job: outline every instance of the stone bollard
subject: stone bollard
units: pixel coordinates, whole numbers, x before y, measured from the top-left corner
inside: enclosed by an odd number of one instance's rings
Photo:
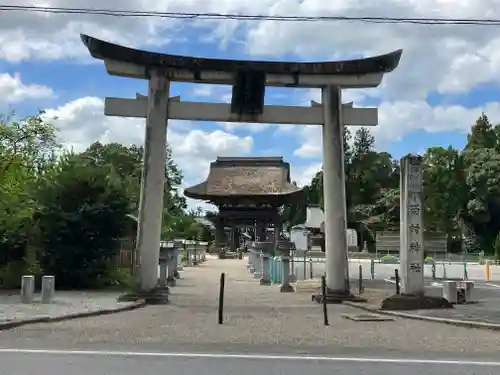
[[[290,255],[286,253],[281,256],[283,271],[282,284],[280,288],[280,292],[286,293],[289,292],[294,292],[294,289],[292,285],[290,285]]]
[[[176,263],[177,267],[176,268],[176,272],[184,270],[183,269],[183,265],[181,261],[181,250],[182,249],[178,248],[176,250]]]
[[[261,279],[262,277],[262,272],[263,268],[262,263],[262,259],[260,253],[260,252],[256,254],[256,258],[258,256],[257,260],[255,264],[255,269],[253,274],[253,278],[257,279]]]
[[[192,265],[198,265],[198,253],[197,249],[194,249],[192,255]]]
[[[269,272],[269,264],[270,266],[269,258],[270,254],[267,252],[262,251],[261,255],[262,263],[262,277],[260,281],[260,285],[270,285],[271,283]]]
[[[168,271],[168,261],[165,259],[160,259],[160,268],[159,287],[162,289],[164,289],[168,287],[167,279]]]
[[[174,250],[171,250],[168,256],[167,271],[166,284],[169,286],[175,286],[176,284],[175,273],[176,267],[175,260],[176,260]]]
[[[290,283],[294,283],[297,282],[296,268],[295,265],[295,253],[293,250],[291,254],[291,259],[289,277],[289,281]]]
[[[249,269],[250,273],[254,273],[256,269],[256,267],[257,253],[255,249],[251,249],[250,252],[251,261],[251,265]]]
[[[186,255],[186,267],[188,267],[192,266],[192,255],[191,250],[186,249],[185,253]]]
[[[33,302],[35,283],[35,279],[33,275],[24,275],[23,277],[22,275],[21,286],[21,302],[24,303],[31,303]]]
[[[465,301],[468,303],[476,302],[474,290],[474,281],[462,281],[463,287],[465,291]]]
[[[450,303],[455,304],[458,302],[457,299],[457,283],[454,281],[444,281],[443,284],[442,294],[444,298],[450,302]]]
[[[174,274],[174,278],[178,279],[180,278],[180,274],[179,271],[182,270],[181,266],[179,263],[179,257],[180,249],[176,248],[174,252],[174,267],[175,265]]]
[[[249,271],[252,266],[251,257],[251,254],[252,256],[251,250],[250,250],[247,255],[247,262],[246,267]]]
[[[45,275],[42,278],[41,293],[41,297],[42,303],[47,303],[47,304],[52,302],[55,294],[55,276]]]

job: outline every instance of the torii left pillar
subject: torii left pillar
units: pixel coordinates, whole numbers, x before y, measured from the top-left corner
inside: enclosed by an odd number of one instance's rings
[[[149,303],[159,304],[168,302],[168,294],[158,289],[158,270],[163,210],[163,204],[165,177],[165,167],[167,140],[168,107],[170,83],[165,73],[160,70],[151,70],[149,80],[148,98],[144,150],[144,157],[142,173],[136,248],[136,254],[138,254],[138,266],[136,298],[144,299]]]

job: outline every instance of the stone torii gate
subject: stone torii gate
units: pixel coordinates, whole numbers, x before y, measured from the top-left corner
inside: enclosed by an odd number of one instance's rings
[[[325,232],[326,280],[329,296],[334,299],[350,298],[348,279],[348,267],[346,229],[346,208],[343,139],[343,125],[373,126],[378,124],[377,108],[355,108],[341,103],[341,90],[347,88],[359,88],[378,87],[385,74],[397,68],[402,54],[402,50],[374,57],[347,61],[313,62],[272,62],[195,58],[142,51],[106,42],[83,34],[81,39],[93,57],[104,61],[107,71],[111,75],[149,80],[148,98],[139,95],[134,99],[106,98],[105,115],[146,118],[145,145],[137,240],[140,293],[150,295],[156,292],[162,212],[166,142],[166,127],[169,119],[223,122],[322,125]],[[231,104],[194,102],[182,102],[179,97],[169,98],[170,82],[187,82],[209,84],[225,84],[233,87]],[[265,86],[288,87],[322,88],[322,104],[312,103],[311,107],[283,106],[264,105]]]

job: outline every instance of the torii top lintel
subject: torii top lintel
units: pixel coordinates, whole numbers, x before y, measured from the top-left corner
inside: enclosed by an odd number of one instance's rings
[[[138,78],[148,78],[150,69],[162,69],[166,71],[182,71],[191,73],[194,81],[202,82],[201,76],[203,72],[212,72],[235,73],[243,71],[252,71],[263,72],[267,75],[325,76],[330,75],[338,76],[343,75],[350,76],[388,73],[397,68],[402,54],[402,49],[386,54],[372,57],[353,60],[318,62],[291,62],[257,61],[219,59],[191,57],[151,52],[134,49],[111,43],[82,34],[81,38],[93,58],[133,65],[143,68],[142,73],[132,74],[123,73],[124,76],[134,76]],[[171,79],[182,81],[185,79],[179,79],[174,75]],[[114,75],[121,75],[120,72],[113,72]]]

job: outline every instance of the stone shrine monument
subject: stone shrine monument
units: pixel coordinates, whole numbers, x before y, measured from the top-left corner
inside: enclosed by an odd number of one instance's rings
[[[346,61],[310,62],[286,62],[244,61],[188,57],[142,51],[106,42],[83,34],[81,39],[93,57],[104,61],[108,73],[112,75],[149,80],[148,96],[128,99],[106,98],[105,115],[146,118],[143,173],[138,223],[137,250],[139,261],[139,289],[137,293],[153,302],[166,301],[166,296],[158,292],[158,267],[166,144],[166,128],[170,119],[222,122],[322,125],[325,231],[326,280],[328,300],[339,301],[352,298],[348,281],[348,267],[346,233],[346,210],[343,135],[343,125],[372,126],[378,123],[376,108],[356,108],[342,104],[342,89],[378,87],[385,74],[394,70],[398,65],[402,54],[402,50],[375,57]],[[232,104],[184,102],[178,97],[169,98],[170,82],[187,82],[232,85]],[[283,106],[264,105],[265,90],[267,86],[318,88],[322,89],[322,103],[312,103],[311,107]]]
[[[423,217],[424,213],[423,206],[423,158],[416,154],[408,154],[401,159],[400,164],[400,275],[401,294],[388,297],[382,304],[382,308],[394,310],[409,310],[429,308],[448,308],[453,306],[444,298],[440,297],[426,296],[424,286],[424,222]]]

